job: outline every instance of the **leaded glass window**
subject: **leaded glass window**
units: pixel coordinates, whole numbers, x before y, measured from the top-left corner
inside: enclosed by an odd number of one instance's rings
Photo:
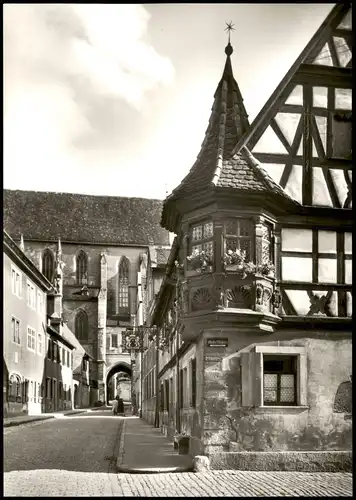
[[[212,257],[213,255],[213,221],[207,221],[196,225],[193,225],[191,229],[191,253],[205,251]]]
[[[88,340],[88,318],[86,313],[82,310],[80,310],[77,314],[75,320],[75,335],[79,341],[82,341],[87,342]]]
[[[264,377],[263,376],[264,385],[264,390],[263,397],[264,405],[297,405],[296,390],[296,356],[283,356],[263,355]]]
[[[52,282],[54,271],[54,258],[52,252],[48,249],[47,249],[43,252],[42,259],[42,274],[51,282]]]
[[[120,263],[118,273],[118,310],[119,314],[129,314],[129,262],[126,257],[123,257]]]
[[[249,261],[253,260],[253,244],[254,228],[253,224],[251,220],[247,219],[229,218],[225,223],[225,252],[228,252],[230,250],[235,251],[238,249],[246,252],[246,260]]]
[[[77,256],[76,261],[76,275],[77,283],[80,284],[87,284],[88,275],[87,277],[88,268],[87,270],[88,265],[88,261],[86,253],[84,251],[80,251]]]

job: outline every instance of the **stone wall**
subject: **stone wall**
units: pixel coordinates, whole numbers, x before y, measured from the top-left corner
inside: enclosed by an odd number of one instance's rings
[[[247,338],[242,335],[237,339],[225,332],[219,335],[229,338],[229,346],[225,349],[225,356],[218,352],[219,348],[213,353],[205,344],[204,385],[204,433],[202,438],[205,454],[228,451],[230,441],[237,442],[238,451],[297,451],[350,450],[352,432],[350,415],[341,409],[350,408],[350,391],[345,390],[346,382],[350,383],[351,367],[351,339],[336,333],[312,332],[303,331],[299,333],[291,332],[284,335],[285,340],[276,340],[277,334],[261,338],[255,338],[256,342],[246,345]],[[258,404],[257,387],[261,381],[255,380],[253,354],[249,363],[244,362],[244,355],[252,355],[256,345],[261,346],[293,346],[304,349],[306,354],[306,401],[303,405],[283,407],[274,407]],[[228,352],[236,348],[235,354],[229,356]],[[246,377],[246,369],[251,373]],[[245,398],[250,395],[250,399]]]

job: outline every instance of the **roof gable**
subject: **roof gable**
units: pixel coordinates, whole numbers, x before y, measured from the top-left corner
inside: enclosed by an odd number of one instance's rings
[[[323,65],[337,67],[345,67],[350,68],[352,64],[351,43],[352,34],[351,13],[351,6],[348,2],[336,4],[304,49],[256,117],[248,131],[239,140],[235,146],[232,153],[235,154],[244,146],[251,148],[251,138],[257,135],[259,130],[272,114],[276,104],[278,104],[282,98],[289,94],[292,87],[288,87],[300,68],[304,64]],[[339,47],[339,43],[335,38],[337,35],[346,37],[342,43],[345,47]],[[341,55],[350,53],[351,57],[346,63],[346,59]],[[254,139],[254,143],[258,142]]]
[[[61,237],[61,242],[72,242],[104,244],[149,245],[147,244],[169,245],[169,233],[160,226],[160,220],[163,201],[150,199],[84,195],[80,194],[8,190],[4,190],[4,227],[13,238],[20,239],[20,233],[24,235],[25,240],[47,240],[54,241]]]

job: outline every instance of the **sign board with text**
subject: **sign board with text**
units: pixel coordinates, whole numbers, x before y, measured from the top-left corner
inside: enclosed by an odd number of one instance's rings
[[[227,347],[228,345],[228,338],[208,338],[207,341],[207,347]]]

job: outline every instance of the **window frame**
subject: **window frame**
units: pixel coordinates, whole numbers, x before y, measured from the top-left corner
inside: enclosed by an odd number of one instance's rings
[[[21,339],[20,322],[20,318],[19,320],[16,316],[12,315],[11,318],[11,324],[12,342],[15,343],[17,345],[21,345]],[[14,325],[14,331],[13,328],[13,323]]]
[[[87,285],[88,283],[88,255],[82,250],[81,250],[77,253],[76,258],[76,283],[80,285]]]
[[[193,254],[195,247],[200,251],[207,251],[210,256],[213,261],[214,257],[214,221],[211,219],[205,219],[192,223],[189,228],[189,254]],[[201,228],[201,239],[193,239],[194,231],[197,228]],[[205,236],[205,225],[210,224],[212,225],[212,231],[210,235]],[[205,245],[211,242],[212,243],[211,247],[211,251],[206,250]]]
[[[243,357],[242,370],[242,406],[251,406],[250,384],[252,383],[253,389],[253,406],[263,409],[270,409],[307,408],[307,356],[305,347],[289,346],[267,346],[255,346],[254,350],[247,355],[253,354],[255,357],[255,366],[254,373],[251,381],[250,365],[251,360]],[[296,382],[297,392],[295,405],[265,405],[263,397],[264,392],[263,383],[263,354],[267,355],[284,356],[296,356]]]
[[[28,279],[27,280],[27,304],[32,310],[37,311],[36,308],[36,288],[34,284]]]
[[[118,273],[117,284],[118,288],[117,299],[117,310],[119,315],[126,316],[130,315],[130,262],[126,256],[122,256],[119,263],[118,268]]]
[[[27,350],[32,351],[30,352],[36,353],[36,331],[31,326],[27,325],[27,341],[26,346],[27,344]],[[33,342],[34,347],[29,347],[29,333]],[[32,341],[31,344],[32,346]],[[31,330],[31,334],[30,332]]]
[[[41,261],[41,270],[42,274],[46,277],[49,282],[52,282],[53,280],[55,265],[55,261],[53,253],[49,248],[47,248],[43,251]],[[50,260],[50,264],[49,266],[49,262]]]
[[[11,265],[11,287],[13,295],[14,295],[21,299],[22,297],[22,274],[12,263]],[[15,279],[12,278],[15,277]]]
[[[297,360],[297,356],[293,355],[290,356],[286,355],[266,354],[266,352],[263,356],[263,400],[264,406],[297,406],[297,366],[296,368]],[[281,380],[283,375],[293,375],[293,401],[285,402],[281,401]],[[266,401],[265,394],[266,388],[264,379],[266,375],[277,375],[276,401]],[[284,367],[280,370],[274,369],[270,370],[266,370],[265,365],[265,361],[284,361],[288,359],[291,363],[292,367],[289,371]],[[266,357],[273,358],[271,359],[266,359]]]
[[[37,353],[42,356],[43,354],[44,349],[43,348],[43,336],[41,332],[37,332]],[[41,340],[38,339],[40,338]],[[40,349],[39,347],[40,345]]]
[[[256,232],[255,225],[253,219],[246,217],[229,217],[224,220],[223,229],[223,253],[228,253],[227,242],[228,240],[232,240],[236,242],[236,249],[241,249],[241,243],[241,242],[248,241],[250,242],[250,255],[246,254],[246,261],[250,261],[255,262],[256,258]],[[236,235],[227,233],[227,225],[233,221],[236,222],[237,226]],[[241,229],[242,223],[249,223],[245,226],[249,226],[251,230],[251,235],[241,235]]]
[[[79,309],[76,313],[74,323],[74,332],[77,339],[81,342],[87,343],[89,338],[89,319],[87,314],[85,310],[81,309]]]

